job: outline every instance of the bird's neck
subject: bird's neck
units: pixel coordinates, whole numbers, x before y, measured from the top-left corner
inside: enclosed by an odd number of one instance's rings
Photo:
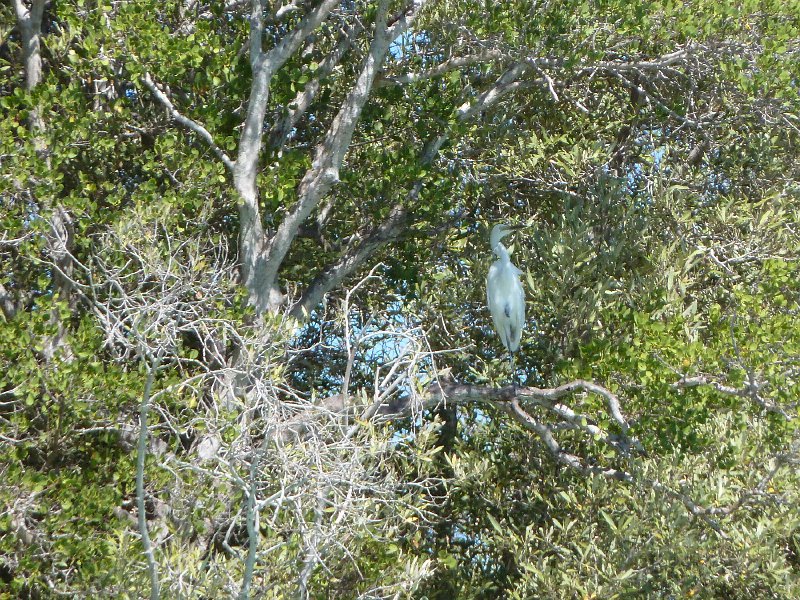
[[[497,256],[500,260],[510,260],[510,256],[508,251],[502,243],[498,242],[493,248],[493,251]]]

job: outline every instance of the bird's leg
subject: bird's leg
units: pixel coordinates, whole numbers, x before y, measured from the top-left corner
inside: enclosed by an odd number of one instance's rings
[[[518,386],[519,388],[519,383],[515,365],[515,353],[509,351],[508,356],[509,354],[509,363],[511,371],[512,386],[514,387],[515,393]]]

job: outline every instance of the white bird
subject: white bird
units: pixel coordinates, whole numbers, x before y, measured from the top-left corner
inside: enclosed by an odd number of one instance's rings
[[[524,292],[519,276],[522,272],[511,262],[509,252],[501,242],[502,238],[519,228],[503,224],[498,224],[493,227],[490,237],[491,250],[499,257],[490,267],[487,278],[487,303],[492,316],[495,328],[504,346],[509,353],[509,359],[513,375],[514,371],[513,355],[519,348],[522,332],[525,320],[525,301]]]

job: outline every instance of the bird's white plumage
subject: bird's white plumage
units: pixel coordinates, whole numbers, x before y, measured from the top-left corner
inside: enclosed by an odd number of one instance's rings
[[[524,292],[519,276],[522,272],[512,263],[508,252],[501,242],[502,238],[512,232],[508,225],[498,224],[493,228],[490,238],[490,243],[493,251],[499,258],[491,265],[487,279],[487,302],[497,332],[505,348],[511,353],[516,352],[519,348],[523,328],[525,320],[525,303]]]

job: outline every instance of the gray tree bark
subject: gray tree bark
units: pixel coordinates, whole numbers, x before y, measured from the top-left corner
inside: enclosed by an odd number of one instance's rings
[[[239,198],[238,210],[240,219],[239,245],[242,281],[248,291],[249,301],[259,313],[282,303],[282,295],[273,278],[267,275],[268,263],[265,251],[266,239],[258,204],[258,195],[256,182],[270,82],[275,74],[297,50],[305,38],[318,27],[338,4],[338,0],[326,0],[304,18],[295,30],[282,39],[280,43],[268,52],[263,52],[262,41],[264,30],[264,1],[252,0],[250,19],[250,59],[253,75],[248,107],[238,152],[233,171],[235,188]]]

